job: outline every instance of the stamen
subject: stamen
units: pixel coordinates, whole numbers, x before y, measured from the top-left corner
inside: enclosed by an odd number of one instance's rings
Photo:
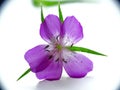
[[[60,36],[59,34],[56,38],[57,41],[59,41],[59,36]]]

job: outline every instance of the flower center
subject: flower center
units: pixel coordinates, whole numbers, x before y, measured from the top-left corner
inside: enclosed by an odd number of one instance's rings
[[[58,49],[58,51],[62,50],[62,46],[59,44],[57,46],[56,44],[56,48]]]

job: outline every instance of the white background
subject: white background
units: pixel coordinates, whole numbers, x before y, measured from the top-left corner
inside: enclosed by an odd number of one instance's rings
[[[109,0],[102,0],[101,2],[97,3],[78,3],[62,5],[61,6],[63,13],[64,18],[68,16],[74,15],[80,22],[82,24],[84,31],[84,37],[77,45],[89,48],[103,53],[108,55],[107,57],[97,56],[89,54],[83,53],[85,55],[91,59],[93,61],[94,65],[93,71],[88,74],[85,78],[77,79],[73,79],[68,77],[64,71],[61,80],[57,81],[41,81],[36,78],[35,74],[31,72],[26,76],[19,81],[17,82],[16,80],[25,70],[29,68],[29,64],[25,61],[24,57],[24,53],[31,48],[37,45],[42,44],[47,42],[43,41],[39,35],[39,30],[41,21],[40,20],[40,8],[35,8],[32,4],[31,0],[17,0],[15,1],[10,1],[7,3],[5,5],[0,16],[0,80],[5,89],[6,90],[117,90],[117,89],[120,84],[120,43],[119,45],[120,39],[120,13],[118,7],[116,7],[116,4]],[[49,14],[53,14],[58,15],[57,6],[56,6],[48,8],[44,7],[44,12],[45,16]]]

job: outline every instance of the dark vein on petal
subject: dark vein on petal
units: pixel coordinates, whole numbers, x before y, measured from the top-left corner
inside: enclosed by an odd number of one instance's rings
[[[64,59],[61,60],[65,63],[66,63],[68,62]]]
[[[50,52],[50,50],[45,50],[48,52]]]
[[[47,58],[50,59],[54,56],[51,55]]]
[[[49,45],[48,45],[44,47],[46,48],[45,49],[49,47]]]
[[[56,62],[59,61],[59,57],[56,61],[55,59]]]

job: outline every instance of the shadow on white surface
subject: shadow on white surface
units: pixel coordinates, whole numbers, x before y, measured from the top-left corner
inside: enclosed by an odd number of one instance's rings
[[[92,82],[94,78],[92,77],[88,77],[77,79],[64,77],[60,80],[54,81],[46,81],[48,80],[41,81],[37,84],[36,89],[37,90],[89,90],[91,85],[90,86],[91,82],[91,80]]]

